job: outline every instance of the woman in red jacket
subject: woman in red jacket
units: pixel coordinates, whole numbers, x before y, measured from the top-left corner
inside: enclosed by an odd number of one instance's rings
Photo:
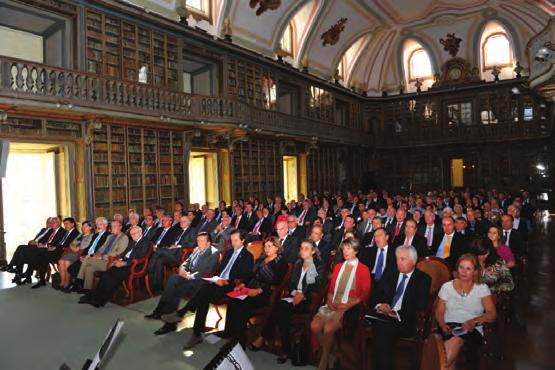
[[[322,348],[322,354],[318,368],[318,370],[324,370],[333,365],[336,360],[329,357],[334,342],[335,332],[343,326],[343,319],[345,312],[362,302],[365,303],[370,292],[371,282],[371,278],[369,270],[367,266],[359,262],[357,256],[360,245],[357,239],[351,238],[347,238],[341,243],[340,248],[343,254],[345,261],[336,265],[334,269],[327,297],[326,304],[320,308],[311,323],[311,328],[312,332],[317,338]]]

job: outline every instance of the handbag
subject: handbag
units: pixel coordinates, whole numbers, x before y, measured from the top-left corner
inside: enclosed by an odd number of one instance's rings
[[[61,277],[59,273],[60,272],[57,272],[51,275],[51,282],[52,288],[56,289],[60,289]]]

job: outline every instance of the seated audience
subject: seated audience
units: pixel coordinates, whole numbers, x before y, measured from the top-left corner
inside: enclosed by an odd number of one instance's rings
[[[283,255],[287,262],[292,263],[296,261],[298,255],[299,247],[299,240],[293,236],[290,236],[286,221],[281,221],[277,223],[276,228],[277,235],[279,239]]]
[[[492,293],[508,292],[514,290],[514,284],[511,273],[505,262],[497,253],[490,239],[485,238],[481,238],[474,241],[469,251],[477,256],[481,267],[481,279],[489,288]]]
[[[107,271],[103,273],[95,289],[84,295],[80,298],[79,303],[84,303],[89,304],[95,307],[100,307],[105,305],[120,285],[131,273],[131,267],[134,259],[140,259],[146,256],[150,250],[151,246],[150,240],[142,237],[142,231],[140,227],[135,227],[131,229],[132,240],[125,251],[123,257],[113,263]]]
[[[389,245],[389,235],[384,228],[377,228],[374,232],[374,247],[361,247],[358,253],[358,260],[368,267],[373,279],[376,283],[380,281],[386,269],[390,266],[395,269],[396,260],[394,248]]]
[[[231,233],[236,230],[231,224],[231,219],[226,213],[221,217],[221,222],[212,232],[211,237],[212,235],[213,244],[218,250],[219,252],[223,252],[226,243],[229,243]]]
[[[246,235],[245,240],[247,244],[255,241],[262,240],[264,236],[269,236],[272,232],[272,225],[271,221],[269,217],[269,210],[266,208],[257,208],[256,213],[258,219],[251,232]]]
[[[423,257],[427,255],[427,251],[426,240],[423,236],[417,234],[417,225],[416,221],[412,220],[406,220],[405,223],[404,238],[399,238],[392,244],[395,249],[399,246],[404,245],[411,245],[416,249],[418,256]]]
[[[492,243],[497,253],[506,263],[507,267],[512,268],[516,265],[515,258],[511,250],[508,246],[504,244],[501,238],[501,233],[502,235],[501,229],[497,226],[493,226],[488,227],[487,236]]]
[[[415,267],[418,257],[416,249],[410,245],[403,245],[395,248],[397,269],[388,269],[381,281],[372,292],[370,299],[370,315],[379,318],[371,321],[373,335],[376,339],[374,343],[375,369],[390,370],[394,369],[394,363],[395,343],[400,336],[414,336],[416,332],[416,318],[417,312],[427,309],[431,279],[428,275]]]
[[[244,348],[246,344],[246,335],[247,321],[255,310],[268,304],[271,293],[272,286],[280,284],[283,280],[287,271],[287,261],[282,254],[283,249],[279,241],[276,237],[270,237],[265,240],[264,245],[264,254],[253,267],[252,277],[247,281],[236,286],[233,290],[239,292],[245,291],[247,296],[244,300],[233,298],[229,301],[227,308],[225,327],[224,335],[237,338]]]
[[[104,217],[98,217],[95,221],[96,233],[94,234],[90,243],[87,247],[83,249],[86,253],[69,266],[67,270],[71,277],[71,278],[76,279],[82,263],[86,258],[88,256],[92,256],[96,251],[99,248],[103,245],[109,234],[107,230],[108,226],[108,220]],[[73,284],[72,291],[79,291],[82,287],[77,284]]]
[[[447,369],[455,370],[457,359],[461,349],[465,348],[465,357],[472,368],[477,368],[479,348],[483,341],[483,324],[493,322],[496,318],[496,309],[489,288],[481,282],[481,267],[475,255],[467,253],[460,256],[456,264],[455,279],[446,283],[442,286],[438,295],[439,299],[435,313],[435,317],[444,339],[447,361]]]
[[[367,266],[359,262],[357,256],[360,246],[359,242],[352,238],[344,240],[341,244],[341,250],[344,256],[345,261],[336,265],[333,272],[326,300],[326,304],[320,308],[311,323],[311,330],[318,340],[322,348],[322,352],[318,368],[320,370],[325,370],[335,362],[331,352],[333,347],[335,334],[349,319],[345,318],[346,313],[352,308],[361,303],[366,302],[370,291],[371,281],[369,270]],[[356,320],[356,317],[350,317],[350,320]]]
[[[68,272],[68,267],[79,259],[82,251],[88,247],[93,237],[93,232],[92,223],[89,221],[84,221],[81,226],[82,233],[70,244],[68,252],[58,261],[58,271],[60,275],[60,289],[65,292],[70,292],[70,288],[71,278]]]
[[[311,300],[311,294],[319,291],[324,283],[325,279],[324,267],[317,247],[314,242],[305,239],[301,243],[299,257],[294,266],[289,284],[288,297],[279,300],[274,306],[261,334],[249,347],[253,351],[259,351],[265,342],[274,336],[276,327],[278,327],[281,337],[281,352],[277,360],[278,363],[284,363],[290,354],[290,320],[292,315],[296,313],[307,313],[310,306]]]
[[[331,255],[331,245],[323,239],[324,235],[323,231],[323,227],[320,225],[314,225],[311,230],[310,239],[316,246],[319,251],[319,254],[325,267],[324,270],[327,270],[327,265],[328,267]]]
[[[453,269],[459,257],[467,251],[467,245],[464,236],[454,230],[454,221],[452,217],[446,215],[442,220],[443,235],[440,242],[437,246],[437,250],[432,250],[432,255],[444,259]]]

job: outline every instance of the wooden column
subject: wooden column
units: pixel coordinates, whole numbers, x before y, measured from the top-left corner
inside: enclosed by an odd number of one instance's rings
[[[231,189],[230,152],[231,151],[223,149],[219,151],[219,159],[220,179],[220,199],[225,200],[227,204],[231,204]]]
[[[307,167],[307,153],[302,153],[298,155],[298,193],[301,194],[301,193],[308,197],[308,185],[307,178],[308,180]]]
[[[85,146],[84,142],[78,142],[75,146],[75,163],[74,170],[76,186],[75,189],[75,196],[71,198],[75,199],[75,218],[79,221],[88,219],[87,208],[87,197],[86,178],[85,174],[86,168],[85,162],[86,164]]]

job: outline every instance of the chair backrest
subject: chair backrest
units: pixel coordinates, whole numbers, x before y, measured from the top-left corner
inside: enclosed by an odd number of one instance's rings
[[[452,279],[451,269],[447,263],[442,259],[437,257],[429,256],[418,261],[416,265],[417,268],[422,271],[429,275],[432,280],[430,288],[430,293],[431,297],[435,297],[443,284]]]
[[[288,268],[286,274],[285,274],[283,279],[279,284],[272,286],[272,293],[269,301],[272,306],[281,296],[284,289],[288,286],[292,273],[293,268],[293,264],[292,263],[288,263]]]
[[[438,333],[434,333],[429,335],[424,342],[422,350],[422,356],[420,368],[422,370],[447,370],[447,358],[444,343],[442,338]]]
[[[247,245],[247,249],[253,256],[255,262],[259,259],[263,252],[263,241],[253,241]]]

